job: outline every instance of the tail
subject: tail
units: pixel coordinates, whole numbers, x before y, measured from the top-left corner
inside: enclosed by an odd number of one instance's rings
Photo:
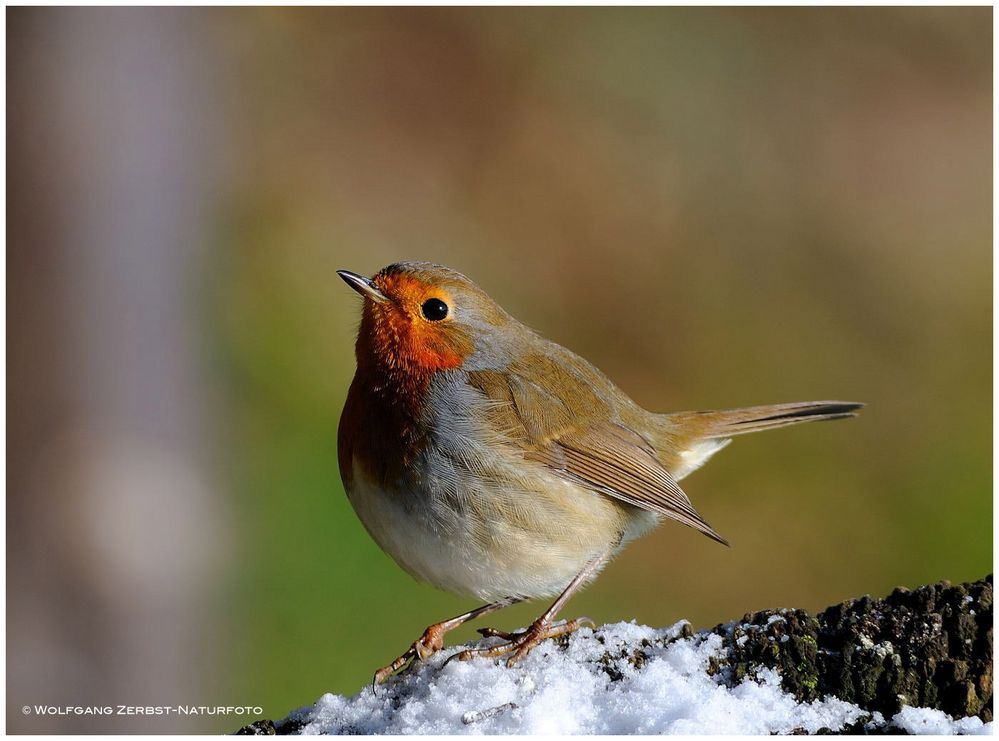
[[[836,401],[815,401],[757,406],[718,411],[681,412],[664,415],[680,455],[671,471],[677,481],[681,479],[704,464],[708,458],[727,444],[729,438],[737,435],[779,428],[804,422],[840,419],[856,416],[858,410],[863,407],[863,403]]]
[[[836,401],[816,401],[812,402],[789,403],[758,406],[719,411],[704,411],[672,413],[666,416],[684,433],[693,432],[696,437],[702,439],[726,438],[741,434],[773,429],[809,421],[830,420],[855,417],[858,410],[863,407],[863,403]]]

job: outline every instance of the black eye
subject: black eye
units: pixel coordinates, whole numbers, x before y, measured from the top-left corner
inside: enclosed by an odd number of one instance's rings
[[[434,321],[439,321],[444,319],[447,315],[449,310],[447,304],[436,298],[431,298],[423,303],[421,309],[423,315],[427,320]]]

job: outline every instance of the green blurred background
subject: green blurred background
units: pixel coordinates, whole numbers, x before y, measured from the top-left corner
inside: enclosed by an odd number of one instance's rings
[[[475,604],[412,582],[365,534],[343,493],[336,465],[336,426],[351,376],[359,300],[334,274],[341,267],[368,274],[402,258],[433,260],[465,272],[519,319],[592,361],[646,408],[665,411],[829,398],[864,400],[861,418],[741,438],[684,483],[696,507],[734,546],[729,550],[672,523],[630,547],[565,613],[666,625],[685,617],[701,628],[771,606],[819,608],[846,598],[939,580],[973,580],[992,570],[991,376],[992,16],[991,8],[643,9],[240,9],[8,8],[8,279],[7,721],[9,731],[231,731],[254,718],[100,718],[23,716],[22,704],[254,704],[276,718],[326,692],[353,693],[431,623]],[[543,606],[535,602],[496,615],[496,627],[524,626]]]

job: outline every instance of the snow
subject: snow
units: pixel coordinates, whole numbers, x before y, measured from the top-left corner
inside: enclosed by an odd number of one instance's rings
[[[584,628],[570,637],[567,649],[547,640],[511,670],[497,659],[443,662],[463,647],[451,647],[377,689],[367,687],[353,697],[325,694],[312,707],[299,709],[288,718],[301,724],[300,734],[708,734],[763,734],[842,729],[859,721],[871,729],[887,725],[882,717],[832,697],[805,704],[781,690],[778,672],[767,668],[729,688],[724,685],[724,669],[711,676],[707,670],[725,656],[722,637],[707,632],[680,639],[683,622],[662,630],[629,623],[606,624],[596,632]],[[955,721],[940,711],[907,707],[889,723],[913,733],[992,733],[992,724],[973,717]],[[634,657],[639,650],[649,658],[635,666]]]
[[[992,723],[984,723],[977,717],[964,718],[956,721],[940,710],[925,708],[906,707],[892,718],[892,725],[910,734],[953,735],[961,734],[974,735],[992,734]]]

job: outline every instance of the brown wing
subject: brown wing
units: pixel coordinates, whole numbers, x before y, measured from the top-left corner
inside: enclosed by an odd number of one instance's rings
[[[488,415],[490,423],[523,446],[525,458],[541,462],[566,479],[638,507],[669,517],[689,526],[722,543],[727,544],[696,511],[683,491],[657,458],[655,448],[640,434],[613,418],[609,406],[584,379],[562,364],[535,355],[531,362],[530,379],[513,368],[504,371],[479,371],[469,373],[469,382],[489,397]]]

